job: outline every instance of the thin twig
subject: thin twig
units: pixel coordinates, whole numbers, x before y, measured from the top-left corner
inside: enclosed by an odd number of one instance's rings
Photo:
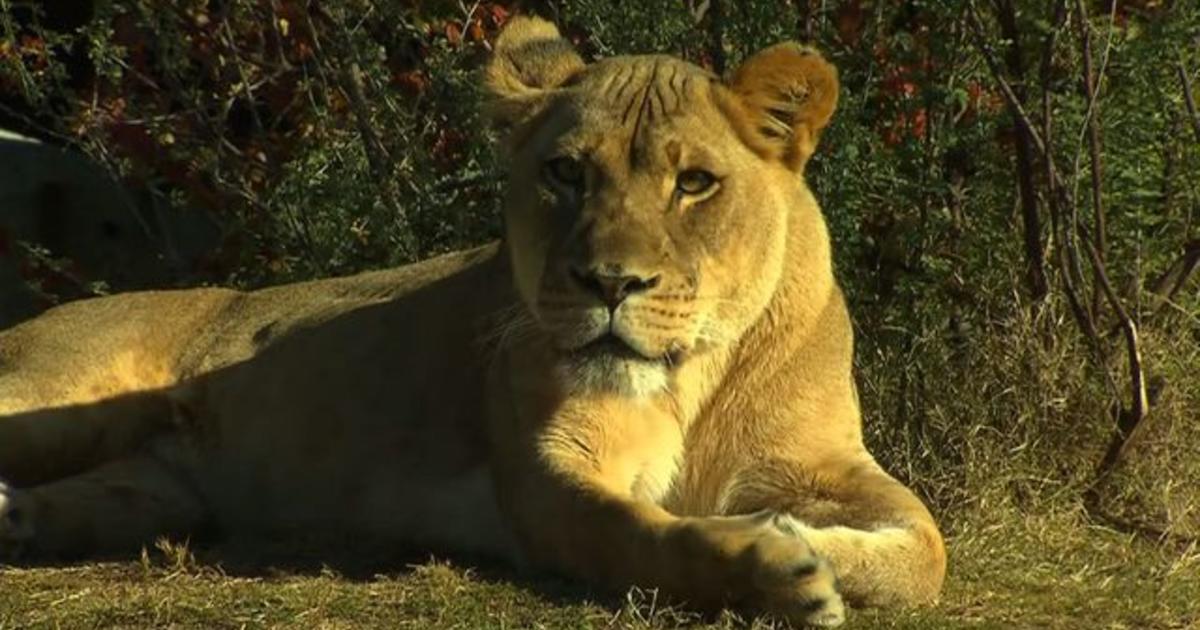
[[[1053,156],[1043,152],[1042,157],[1047,182],[1050,192],[1047,196],[1047,205],[1051,219],[1052,232],[1061,244],[1057,248],[1064,293],[1074,318],[1083,333],[1096,364],[1100,368],[1114,396],[1120,394],[1115,380],[1105,364],[1105,353],[1090,312],[1084,308],[1080,298],[1079,286],[1083,281],[1074,235],[1062,218],[1064,205],[1072,207],[1074,203],[1058,178]],[[1067,0],[1059,0],[1054,8],[1052,25],[1044,41],[1039,76],[1042,86],[1042,135],[1046,138],[1053,138],[1053,112],[1051,95],[1052,69],[1057,36],[1068,20],[1070,11]],[[1032,121],[1025,121],[1028,126],[1032,127]]]
[[[405,210],[399,202],[395,181],[395,173],[391,158],[383,144],[378,132],[371,121],[370,109],[365,94],[361,70],[357,62],[350,62],[343,70],[343,88],[355,118],[371,170],[386,206],[393,214],[392,219],[397,227],[403,254],[410,257],[415,256],[418,251]]]

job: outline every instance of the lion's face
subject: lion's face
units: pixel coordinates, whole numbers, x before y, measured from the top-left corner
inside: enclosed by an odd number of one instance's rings
[[[637,392],[662,388],[672,367],[692,353],[735,340],[763,307],[779,274],[788,196],[772,192],[780,187],[777,178],[796,179],[792,172],[758,158],[739,138],[717,102],[724,88],[700,68],[664,56],[609,60],[595,65],[552,104],[535,131],[514,152],[507,214],[508,240],[518,288],[532,314],[562,354],[575,380],[590,386],[613,386]]]
[[[613,58],[584,67],[581,62],[555,89],[539,94],[511,139],[509,188],[506,203],[507,240],[517,288],[530,313],[556,349],[564,377],[572,387],[640,395],[660,390],[669,382],[672,369],[695,354],[735,342],[761,314],[774,291],[783,264],[789,211],[797,205],[803,183],[797,172],[806,155],[789,158],[770,150],[761,137],[786,128],[756,130],[751,104],[710,73],[676,58],[650,56]],[[545,38],[534,39],[544,54]]]

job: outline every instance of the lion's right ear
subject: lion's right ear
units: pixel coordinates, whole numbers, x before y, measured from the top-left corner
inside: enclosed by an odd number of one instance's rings
[[[821,132],[829,122],[837,104],[839,85],[836,68],[813,49],[792,43],[783,43],[768,48],[750,57],[737,69],[728,85],[742,104],[742,115],[735,116],[735,123],[752,146],[764,153],[780,159],[792,169],[799,170],[815,150]]]
[[[585,64],[570,42],[562,37],[555,25],[540,17],[514,17],[506,26],[494,43],[493,56],[485,71],[485,84],[491,96],[491,115],[499,123],[508,127],[534,116],[547,101],[548,95],[583,68]]]

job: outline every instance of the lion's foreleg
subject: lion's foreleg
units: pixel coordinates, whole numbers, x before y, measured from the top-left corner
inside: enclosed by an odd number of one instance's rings
[[[731,605],[753,613],[769,613],[806,625],[831,626],[842,622],[845,612],[830,566],[800,539],[778,528],[772,519],[759,515],[732,517],[674,517],[656,505],[633,499],[582,475],[526,473],[524,486],[503,498],[526,556],[536,564],[601,585],[621,589],[637,586],[659,589],[666,599],[709,611]]]
[[[619,450],[593,441],[613,433],[566,430],[550,449],[544,440],[508,440],[500,447],[513,449],[495,458],[499,497],[526,557],[535,564],[595,583],[621,589],[638,586],[660,589],[665,598],[707,610],[729,605],[753,612],[768,612],[797,622],[815,625],[835,625],[844,619],[844,608],[830,567],[801,540],[778,528],[772,519],[759,515],[732,517],[676,517],[653,503],[635,498],[621,473]]]

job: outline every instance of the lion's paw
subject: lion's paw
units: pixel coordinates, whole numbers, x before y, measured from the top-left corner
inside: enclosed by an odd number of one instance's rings
[[[837,580],[831,564],[825,559],[817,555],[799,533],[800,529],[786,516],[770,514],[759,516],[761,531],[747,552],[753,565],[752,580],[758,607],[763,611],[795,622],[817,627],[832,627],[844,623],[847,609],[838,590]]]
[[[27,494],[0,481],[0,560],[10,560],[17,557],[34,534],[31,505]]]
[[[833,569],[828,561],[814,552],[803,535],[804,525],[772,512],[764,511],[747,515],[685,519],[682,530],[688,557],[711,557],[717,562],[697,577],[703,581],[702,589],[716,587],[725,594],[726,601],[754,613],[765,613],[801,626],[830,627],[839,625],[845,620],[846,610]]]

